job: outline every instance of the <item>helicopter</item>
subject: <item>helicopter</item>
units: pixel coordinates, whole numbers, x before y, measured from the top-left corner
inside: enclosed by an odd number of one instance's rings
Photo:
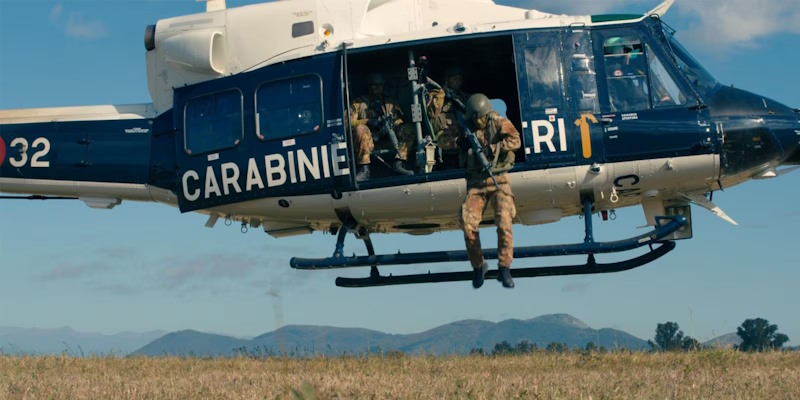
[[[454,154],[442,151],[429,127],[424,94],[450,65],[460,64],[469,90],[496,99],[523,137],[515,168],[509,172],[516,197],[516,225],[549,224],[570,216],[583,216],[585,237],[581,243],[515,247],[516,258],[586,255],[585,265],[514,269],[514,277],[608,273],[638,268],[674,250],[677,240],[692,238],[691,203],[736,223],[712,202],[712,193],[751,180],[777,177],[800,165],[798,110],[753,93],[721,85],[675,40],[674,31],[661,20],[675,0],[668,0],[645,14],[570,16],[496,5],[490,1],[291,0],[227,9],[223,0],[210,0],[204,13],[161,20],[146,28],[144,40],[151,104],[0,110],[0,191],[18,198],[76,198],[95,208],[111,209],[125,200],[157,202],[208,215],[207,228],[222,219],[265,231],[276,238],[326,231],[337,236],[333,256],[319,259],[292,258],[289,266],[299,269],[371,268],[368,278],[337,278],[338,286],[362,287],[471,280],[471,272],[381,275],[380,266],[466,261],[464,250],[376,255],[370,233],[404,233],[421,236],[459,228],[456,215],[465,195],[464,171]],[[408,164],[415,174],[398,176],[380,162],[386,155],[376,153],[371,179],[357,181],[349,103],[368,89],[367,75],[379,71],[409,116],[417,138]],[[615,209],[641,205],[652,231],[614,242],[595,242],[591,215],[612,216]],[[594,255],[627,251],[649,247],[646,254],[611,264],[597,263]],[[367,255],[345,256],[342,247],[349,232],[365,243]],[[496,250],[486,250],[486,258],[496,258]]]

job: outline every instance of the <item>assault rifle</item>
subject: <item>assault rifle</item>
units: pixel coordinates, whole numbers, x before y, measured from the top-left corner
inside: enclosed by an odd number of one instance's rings
[[[479,139],[470,128],[468,122],[463,118],[466,111],[466,106],[461,100],[448,89],[440,85],[428,76],[427,80],[429,84],[445,92],[445,99],[451,101],[457,110],[458,120],[464,131],[464,138],[470,146],[474,156],[481,165],[483,172],[489,175],[497,189],[500,190],[499,185],[492,171],[492,165],[488,160],[485,149],[491,149],[490,145],[482,146]]]
[[[377,127],[378,133],[384,133],[388,135],[392,145],[397,154],[400,155],[399,145],[394,128],[394,119],[391,113],[386,113],[381,102],[376,100],[373,104],[373,108],[378,115],[375,122],[371,124],[370,128],[374,133]]]
[[[459,112],[458,115],[459,122],[464,130],[464,137],[470,145],[473,155],[481,165],[483,172],[489,175],[497,189],[500,190],[499,185],[492,171],[492,165],[488,160],[486,153],[491,151],[490,145],[482,146],[476,134],[469,128],[469,124],[463,119],[463,113]]]

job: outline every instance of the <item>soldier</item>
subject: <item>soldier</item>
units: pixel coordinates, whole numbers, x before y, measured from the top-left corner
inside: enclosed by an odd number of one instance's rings
[[[607,74],[607,81],[610,103],[612,111],[621,112],[640,110],[649,108],[649,96],[645,73],[645,61],[642,51],[642,44],[630,38],[614,37],[604,41],[604,51]]]
[[[403,123],[403,112],[396,100],[385,97],[384,92],[384,77],[379,74],[369,74],[367,81],[369,88],[369,94],[355,99],[351,106],[351,115],[350,119],[351,129],[355,129],[354,142],[357,157],[358,169],[356,177],[357,181],[369,180],[370,176],[370,155],[376,146],[380,149],[390,149],[394,148],[389,135],[379,117],[386,116],[391,116],[391,123],[398,142],[398,146],[392,166],[392,171],[398,175],[413,175],[414,173],[405,167],[409,149],[413,144],[416,135],[412,126]]]
[[[491,202],[494,212],[494,220],[497,227],[499,280],[505,288],[514,288],[514,283],[510,274],[510,268],[513,257],[513,244],[512,221],[516,214],[513,194],[510,185],[510,178],[507,173],[514,165],[515,152],[521,145],[519,133],[510,121],[493,110],[490,101],[485,95],[479,93],[471,96],[466,103],[466,113],[467,123],[471,125],[486,157],[490,162],[491,170],[497,182],[497,186],[481,164],[476,154],[470,150],[467,160],[467,194],[460,212],[460,222],[463,229],[468,256],[473,268],[473,287],[477,289],[482,286],[488,267],[484,259],[479,236],[479,227],[487,201]]]
[[[438,147],[443,150],[454,150],[458,149],[457,140],[463,134],[463,130],[457,120],[456,108],[451,99],[447,99],[445,89],[454,97],[463,103],[468,99],[468,94],[461,90],[463,82],[463,73],[460,67],[455,66],[448,69],[445,73],[444,89],[440,88],[436,88],[430,91],[427,100],[427,110],[437,142]]]

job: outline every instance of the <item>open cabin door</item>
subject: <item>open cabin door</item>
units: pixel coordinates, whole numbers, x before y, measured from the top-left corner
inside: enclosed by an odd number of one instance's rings
[[[340,53],[334,53],[267,67],[251,72],[175,89],[174,103],[179,177],[179,205],[182,212],[264,198],[329,193],[338,185],[348,186],[350,173],[344,130],[343,104],[341,86],[342,66]]]

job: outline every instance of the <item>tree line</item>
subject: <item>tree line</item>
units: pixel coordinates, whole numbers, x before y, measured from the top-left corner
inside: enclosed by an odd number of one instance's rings
[[[737,334],[742,341],[733,347],[741,351],[762,351],[782,349],[784,344],[789,341],[788,336],[778,332],[778,326],[762,318],[746,319],[737,329]],[[605,347],[596,345],[592,342],[587,343],[583,348],[576,348],[570,349],[566,343],[552,342],[540,349],[537,344],[524,340],[514,345],[504,339],[488,351],[482,348],[472,348],[470,354],[476,355],[519,355],[530,354],[538,351],[555,352],[579,351],[584,352],[598,352],[602,353],[608,351]],[[683,333],[677,323],[673,322],[657,323],[654,339],[647,342],[652,351],[691,351],[698,350],[703,347],[699,341]]]

